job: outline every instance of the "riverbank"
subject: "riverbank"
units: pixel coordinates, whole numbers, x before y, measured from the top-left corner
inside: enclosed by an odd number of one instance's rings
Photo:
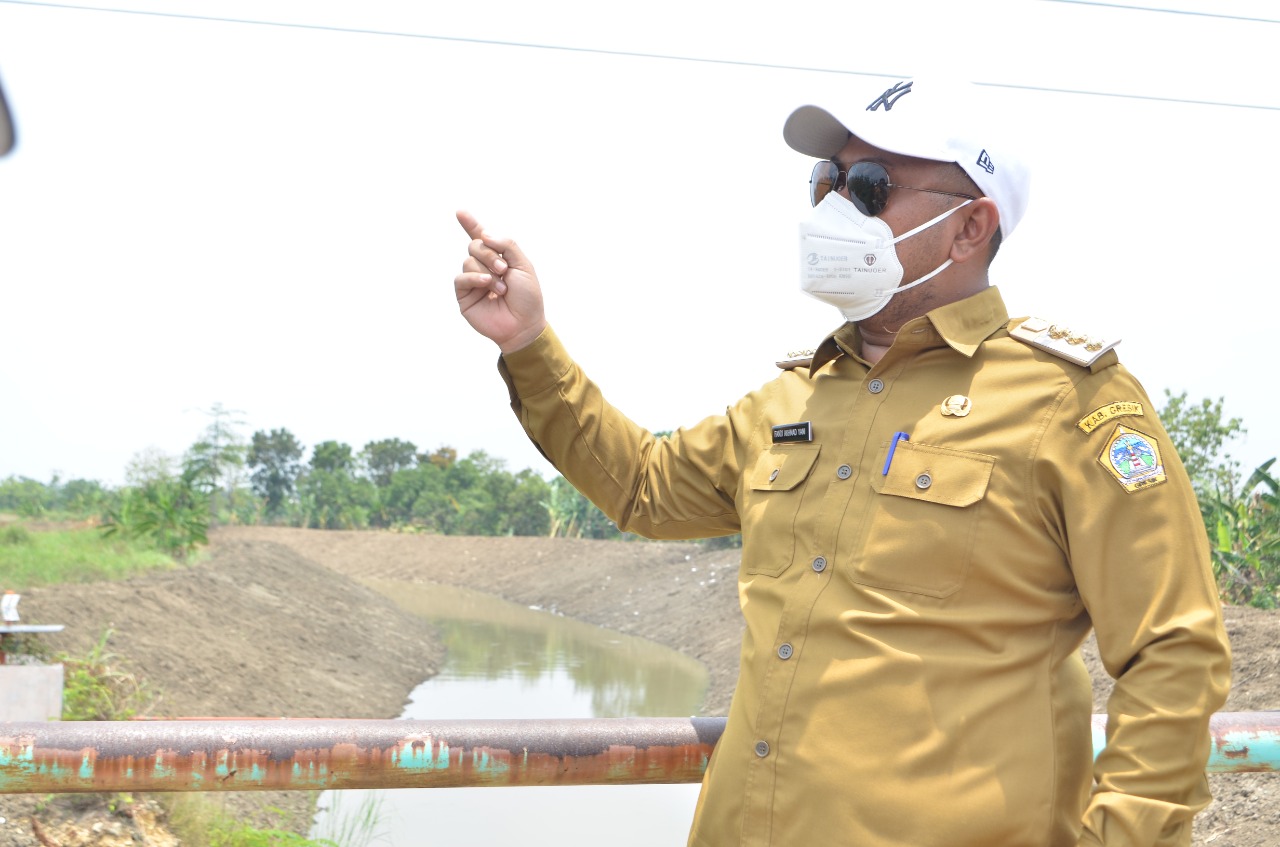
[[[50,646],[75,654],[84,653],[106,628],[114,631],[108,648],[163,695],[155,714],[185,715],[391,718],[399,714],[411,689],[440,665],[440,646],[432,629],[360,583],[363,578],[460,585],[655,641],[699,659],[711,673],[703,714],[724,715],[734,686],[741,624],[736,587],[738,550],[709,551],[699,545],[528,538],[471,538],[245,527],[217,530],[205,559],[193,566],[116,583],[35,589],[23,598],[24,620],[69,624]],[[1237,847],[1280,845],[1279,775],[1213,776],[1216,804],[1197,820],[1197,844]],[[1280,614],[1232,608],[1226,610],[1238,668],[1229,710],[1280,709]],[[306,832],[312,799],[299,791],[217,795],[239,818]],[[26,820],[34,806],[33,798],[0,797],[0,845],[39,846]],[[75,817],[63,808],[49,826]],[[77,825],[87,831],[94,821],[87,816]],[[1107,685],[1098,682],[1098,709]],[[283,820],[267,808],[284,809]]]

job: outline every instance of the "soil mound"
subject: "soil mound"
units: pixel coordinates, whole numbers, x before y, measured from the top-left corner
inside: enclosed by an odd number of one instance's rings
[[[115,583],[30,590],[23,601],[24,620],[69,624],[52,647],[83,654],[107,627],[113,631],[108,647],[164,695],[156,714],[226,716],[395,717],[418,682],[440,665],[441,651],[431,629],[359,583],[364,578],[451,583],[666,644],[704,662],[711,674],[703,714],[725,714],[734,684],[742,625],[735,591],[739,552],[681,543],[619,542],[533,538],[467,538],[364,532],[326,532],[247,526],[216,531],[208,558],[196,566]],[[1215,804],[1197,818],[1195,844],[1217,847],[1280,846],[1280,774],[1211,776]],[[1228,606],[1225,613],[1234,651],[1235,681],[1227,711],[1280,709],[1280,613]],[[268,806],[288,810],[285,826],[306,832],[312,798],[300,792],[219,794],[243,818],[280,826]],[[0,796],[0,845],[38,845],[27,820],[34,805],[32,798]],[[1110,684],[1088,644],[1085,653],[1095,680],[1095,710],[1102,711]],[[58,812],[55,804],[39,816],[51,826],[74,819],[87,832],[95,821],[91,813]],[[163,844],[134,835],[136,844]]]
[[[437,670],[444,653],[430,626],[354,580],[307,559],[286,546],[268,541],[215,541],[208,557],[195,566],[148,574],[123,582],[52,586],[24,591],[22,609],[24,621],[66,624],[66,631],[47,638],[47,647],[76,656],[85,655],[104,632],[110,632],[106,649],[159,696],[150,716],[396,718],[402,711],[412,688]],[[0,846],[165,844],[152,822],[159,809],[152,803],[114,813],[98,795],[58,795],[36,815],[43,825],[30,823],[41,799],[30,795],[0,796]],[[304,792],[246,792],[215,795],[238,820],[306,833],[311,825],[313,798]]]

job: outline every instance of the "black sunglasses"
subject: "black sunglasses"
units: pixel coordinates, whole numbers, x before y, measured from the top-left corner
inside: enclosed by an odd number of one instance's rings
[[[973,195],[930,189],[914,188],[890,182],[888,171],[880,164],[870,161],[855,162],[844,171],[836,161],[826,160],[816,163],[811,174],[810,187],[810,202],[815,207],[831,190],[839,191],[847,185],[849,190],[849,198],[862,214],[872,217],[878,216],[887,205],[891,189],[900,188],[974,200]]]

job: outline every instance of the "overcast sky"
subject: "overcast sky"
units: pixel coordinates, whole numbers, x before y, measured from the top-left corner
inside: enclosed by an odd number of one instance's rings
[[[796,226],[806,214],[809,161],[784,145],[780,127],[797,104],[839,102],[913,74],[940,73],[988,84],[1024,137],[1036,173],[1029,212],[991,270],[1013,315],[1038,314],[1090,333],[1123,337],[1118,353],[1158,403],[1164,388],[1217,398],[1251,430],[1238,452],[1247,469],[1280,452],[1274,345],[1280,120],[1279,17],[1272,2],[1167,2],[1158,7],[1208,15],[1053,0],[864,3],[510,2],[463,3],[134,0],[99,9],[0,0],[0,74],[18,123],[19,147],[0,166],[0,475],[87,477],[119,484],[130,456],[148,447],[179,455],[200,433],[215,402],[240,412],[244,433],[285,426],[306,444],[391,438],[490,454],[550,473],[510,415],[491,343],[473,334],[458,314],[451,285],[466,248],[452,213],[461,206],[520,242],[541,273],[550,321],[610,399],[650,429],[672,429],[717,412],[775,375],[774,359],[814,344],[841,320],[835,310],[798,293]]]

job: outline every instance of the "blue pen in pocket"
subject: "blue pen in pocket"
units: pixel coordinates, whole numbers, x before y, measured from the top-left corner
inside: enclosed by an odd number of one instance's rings
[[[895,433],[891,440],[882,472],[882,475],[887,475],[897,446],[900,441],[908,441],[909,437],[908,433],[900,431]]]

